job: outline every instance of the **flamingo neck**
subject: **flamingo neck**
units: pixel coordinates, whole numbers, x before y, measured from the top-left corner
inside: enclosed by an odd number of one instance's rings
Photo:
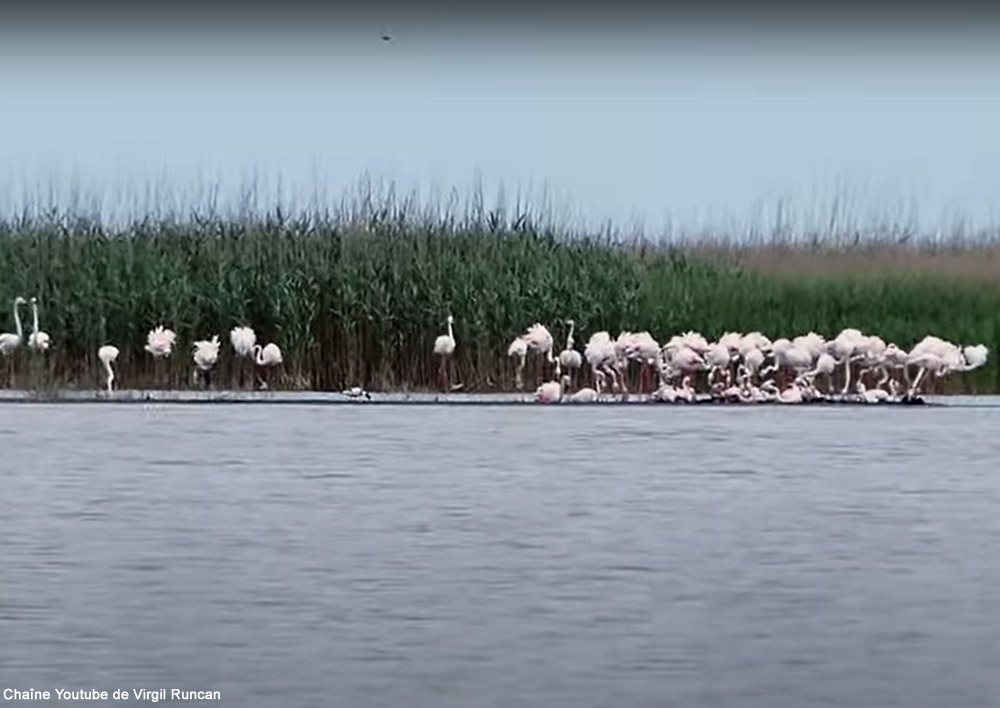
[[[452,321],[448,320],[448,335],[450,340],[454,341],[453,332],[453,326]]]
[[[32,303],[33,319],[33,334],[37,334],[39,330],[39,322],[38,307],[37,303]]]
[[[19,338],[23,338],[23,333],[22,322],[19,313],[19,309],[20,303],[15,302],[14,309],[14,315],[16,327],[17,334]]]
[[[107,380],[106,380],[108,391],[112,390],[112,385],[115,378],[113,370],[111,364],[110,360],[103,360],[104,367],[107,373]]]

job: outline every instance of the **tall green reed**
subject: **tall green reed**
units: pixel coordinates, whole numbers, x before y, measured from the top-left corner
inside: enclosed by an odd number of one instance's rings
[[[660,339],[691,328],[713,338],[728,330],[760,330],[773,337],[816,331],[830,337],[849,325],[908,347],[930,332],[960,343],[986,343],[994,354],[987,368],[949,380],[951,391],[1000,391],[996,354],[1000,339],[1000,283],[967,282],[920,273],[779,277],[732,262],[699,256],[697,244],[666,246],[560,232],[523,213],[511,217],[477,207],[462,218],[420,211],[408,204],[361,206],[348,215],[306,214],[292,218],[277,211],[260,216],[139,219],[115,231],[92,219],[60,217],[0,222],[0,329],[13,330],[10,304],[16,295],[40,297],[42,327],[54,338],[46,367],[50,379],[63,386],[100,387],[103,378],[95,351],[103,343],[119,346],[118,382],[122,387],[190,386],[192,342],[219,334],[225,343],[217,381],[228,383],[233,361],[227,332],[238,323],[253,326],[262,344],[273,340],[285,351],[284,386],[335,391],[357,383],[374,390],[431,388],[437,385],[437,364],[430,350],[449,313],[456,317],[456,374],[468,389],[511,389],[512,365],[505,355],[509,341],[536,320],[549,325],[561,350],[568,317],[576,320],[579,343],[596,330],[647,330]],[[160,323],[178,332],[178,348],[159,370],[143,348],[147,331]],[[21,352],[18,372],[27,372],[28,352]],[[30,310],[24,309],[26,329],[30,331]]]

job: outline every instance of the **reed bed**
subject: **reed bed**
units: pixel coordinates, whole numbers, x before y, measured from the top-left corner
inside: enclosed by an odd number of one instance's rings
[[[104,385],[96,350],[106,342],[120,347],[117,384],[124,388],[191,387],[191,343],[218,333],[225,343],[214,382],[229,387],[236,373],[227,333],[236,324],[252,325],[261,343],[275,341],[286,354],[281,383],[283,388],[332,390],[360,384],[371,390],[423,390],[437,387],[439,365],[430,351],[450,312],[456,318],[455,376],[469,390],[511,390],[514,367],[505,355],[509,341],[536,320],[548,324],[562,349],[567,317],[576,320],[579,343],[595,330],[647,330],[660,339],[693,328],[712,338],[728,330],[760,330],[772,337],[816,331],[830,337],[849,325],[908,347],[930,332],[962,344],[984,342],[992,352],[987,367],[943,382],[949,392],[997,393],[1000,385],[996,354],[1000,345],[1000,276],[1000,246],[987,243],[935,255],[941,245],[881,244],[876,255],[858,246],[821,248],[816,243],[737,245],[695,240],[670,244],[561,231],[521,213],[508,216],[475,208],[460,219],[402,204],[335,214],[304,213],[292,218],[276,210],[265,215],[140,219],[113,230],[96,219],[56,215],[0,221],[0,330],[14,331],[11,303],[16,295],[39,296],[42,328],[52,336],[53,348],[41,358],[23,348],[15,357],[16,385],[88,388]],[[162,323],[178,332],[178,348],[158,369],[143,348],[148,329]],[[25,336],[31,331],[30,308],[23,308]]]

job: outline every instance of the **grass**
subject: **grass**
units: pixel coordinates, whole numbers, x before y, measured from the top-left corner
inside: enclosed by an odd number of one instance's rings
[[[512,365],[505,355],[508,342],[535,320],[548,324],[561,348],[566,331],[559,321],[574,318],[580,343],[596,330],[648,330],[662,340],[676,332],[695,329],[712,338],[727,330],[760,330],[773,337],[816,331],[830,337],[850,325],[908,347],[930,332],[959,343],[986,343],[992,360],[980,371],[950,377],[948,391],[990,393],[1000,391],[996,353],[1000,344],[1000,243],[991,239],[954,243],[868,239],[742,242],[705,238],[662,244],[639,238],[624,240],[608,230],[594,236],[560,229],[517,208],[513,215],[484,210],[476,199],[461,217],[388,196],[379,203],[360,201],[339,212],[282,214],[279,208],[260,215],[137,218],[115,230],[92,218],[56,214],[0,220],[0,330],[14,331],[10,303],[16,295],[40,297],[42,326],[53,338],[53,349],[40,361],[25,350],[16,356],[17,384],[95,388],[104,382],[95,350],[107,341],[119,347],[118,382],[122,387],[191,386],[191,343],[218,333],[225,343],[216,381],[227,386],[233,374],[227,331],[237,324],[253,325],[261,342],[276,341],[285,353],[283,387],[335,391],[358,383],[372,390],[418,390],[436,387],[438,368],[430,349],[450,312],[456,317],[455,374],[468,390],[511,389]],[[143,350],[147,330],[161,323],[178,332],[178,349],[159,370]],[[31,328],[30,309],[24,307],[26,337]]]

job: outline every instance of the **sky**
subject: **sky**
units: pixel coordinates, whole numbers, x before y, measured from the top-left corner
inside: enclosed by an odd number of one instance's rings
[[[508,193],[547,193],[573,219],[690,228],[772,219],[778,205],[808,220],[827,221],[834,199],[856,219],[904,216],[931,228],[962,215],[974,224],[994,225],[1000,198],[1000,44],[987,34],[934,34],[927,25],[888,38],[878,31],[847,33],[704,24],[620,23],[603,33],[598,23],[554,25],[424,22],[390,13],[338,23],[332,16],[301,31],[295,25],[270,33],[260,27],[218,36],[214,25],[184,34],[121,25],[98,32],[45,32],[42,26],[6,33],[0,45],[0,212],[48,200],[66,203],[74,187],[107,210],[135,202],[151,183],[167,187],[181,202],[217,182],[223,200],[232,200],[255,174],[273,192],[305,202],[319,192],[334,202],[365,173],[406,190],[469,189],[478,175],[490,196],[501,182]]]

